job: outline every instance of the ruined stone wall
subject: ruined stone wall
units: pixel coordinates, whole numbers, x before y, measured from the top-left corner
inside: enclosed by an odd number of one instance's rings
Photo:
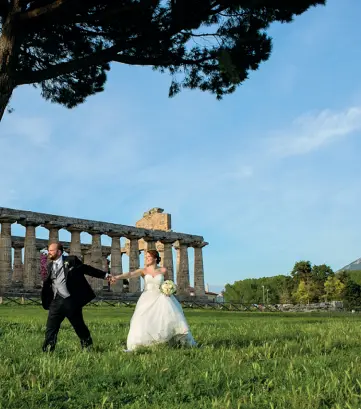
[[[100,269],[108,270],[110,255],[111,263],[110,272],[115,275],[123,272],[122,261],[122,256],[128,257],[129,267],[133,271],[141,266],[139,258],[140,253],[152,249],[156,249],[160,252],[162,260],[161,265],[167,268],[168,278],[172,279],[176,278],[180,296],[188,296],[190,292],[189,285],[189,271],[188,250],[194,248],[194,276],[196,295],[200,297],[205,297],[202,247],[207,245],[202,236],[175,232],[171,230],[171,215],[163,212],[161,208],[154,208],[143,214],[143,218],[137,222],[135,227],[119,224],[21,210],[0,207],[0,295],[14,289],[18,290],[31,291],[39,288],[40,251],[52,243],[59,240],[59,231],[66,230],[71,234],[71,241],[64,243],[64,248],[69,254],[82,257],[84,262]],[[25,237],[12,236],[12,227],[15,223],[25,227]],[[128,291],[139,295],[140,287],[140,278],[136,280],[130,280]],[[98,293],[104,291],[104,280],[96,279],[91,281],[93,289]],[[38,227],[43,227],[49,230],[49,239],[41,239],[36,236]],[[81,235],[82,231],[91,235],[91,244],[81,244]],[[111,237],[111,246],[102,246],[101,239],[103,235]],[[177,259],[176,272],[173,265],[173,249]],[[123,292],[124,288],[111,287],[113,292]],[[125,246],[121,248],[121,240],[126,241]]]
[[[136,227],[141,228],[148,229],[152,229],[166,231],[171,231],[171,215],[163,212],[165,211],[160,208],[153,208],[143,214],[143,218],[136,222]]]

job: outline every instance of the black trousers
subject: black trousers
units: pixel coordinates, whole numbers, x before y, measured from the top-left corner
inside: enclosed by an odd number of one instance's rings
[[[58,293],[50,305],[46,327],[45,338],[43,349],[44,352],[50,349],[50,351],[54,350],[57,341],[57,337],[61,324],[66,317],[73,327],[81,342],[81,347],[89,347],[92,343],[90,332],[83,319],[82,307],[79,307],[74,301],[71,296],[64,299]]]

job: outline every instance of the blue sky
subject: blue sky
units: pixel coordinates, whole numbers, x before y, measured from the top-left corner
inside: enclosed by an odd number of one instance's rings
[[[202,235],[211,244],[203,250],[206,280],[214,290],[240,279],[289,273],[296,261],[306,259],[315,264],[326,263],[336,270],[361,256],[359,219],[361,195],[359,152],[361,148],[361,35],[358,27],[361,5],[358,0],[329,0],[327,6],[312,9],[288,25],[273,25],[270,31],[275,43],[271,58],[232,95],[219,102],[212,95],[187,90],[171,100],[167,97],[170,77],[147,68],[115,65],[110,73],[105,92],[89,99],[86,103],[72,110],[46,102],[34,87],[17,88],[11,103],[16,112],[6,115],[0,126],[0,206],[132,225],[151,207],[160,207],[172,215],[173,230]],[[24,228],[16,225],[12,234],[24,234]],[[39,228],[38,237],[47,237],[45,229]],[[61,237],[64,241],[71,236],[63,232]],[[83,241],[90,241],[85,233]]]

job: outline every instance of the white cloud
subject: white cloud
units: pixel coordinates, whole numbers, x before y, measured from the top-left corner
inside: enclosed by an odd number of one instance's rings
[[[59,115],[52,105],[44,118],[25,112],[23,117],[8,115],[1,124],[0,139],[1,162],[0,173],[7,176],[0,180],[0,206],[20,208],[132,225],[149,208],[159,206],[172,215],[174,230],[203,235],[211,245],[204,251],[208,283],[219,283],[219,273],[224,274],[227,282],[229,274],[238,274],[238,268],[229,267],[250,259],[257,266],[258,259],[279,258],[281,250],[285,255],[293,231],[309,228],[307,221],[327,195],[327,180],[323,188],[309,180],[305,174],[292,169],[289,178],[279,174],[276,164],[285,156],[306,154],[340,140],[361,128],[361,107],[357,105],[339,112],[324,111],[300,116],[290,124],[285,121],[263,139],[264,130],[260,127],[257,135],[250,125],[237,136],[220,128],[208,137],[206,119],[190,116],[186,119],[168,114],[166,124],[162,123],[163,113],[159,115],[159,124],[142,116],[142,110],[124,107],[121,101],[104,104],[89,101],[88,105]],[[336,210],[348,204],[338,204],[332,196],[331,202]],[[321,248],[314,239],[314,248]]]
[[[333,112],[329,110],[324,110],[317,114],[309,114],[301,116],[295,120],[289,128],[275,133],[267,140],[267,146],[271,154],[282,157],[306,154],[343,138],[361,129],[361,106],[354,106],[340,112]]]
[[[127,120],[127,113],[118,106],[102,108],[101,120],[95,113],[84,124],[84,117],[71,112],[73,119],[59,146],[54,135],[62,135],[63,123],[50,122],[50,119],[35,117],[20,118],[8,114],[5,126],[5,138],[0,138],[0,148],[4,155],[0,167],[1,172],[8,175],[7,180],[0,183],[3,195],[2,205],[10,205],[17,197],[26,202],[30,196],[34,200],[46,197],[48,205],[63,209],[69,214],[83,208],[83,200],[100,203],[106,200],[110,209],[109,198],[97,196],[96,191],[114,191],[118,207],[135,199],[134,214],[139,214],[147,207],[159,206],[180,215],[188,205],[202,208],[203,219],[210,221],[224,217],[214,210],[223,207],[230,215],[239,212],[239,203],[244,201],[244,188],[254,189],[249,180],[257,177],[257,189],[261,192],[266,186],[269,191],[273,187],[263,181],[272,163],[283,157],[308,153],[361,129],[361,107],[355,106],[340,112],[323,111],[319,113],[300,116],[289,126],[274,132],[260,144],[260,138],[250,138],[242,150],[235,145],[221,154],[216,150],[205,152],[204,158],[199,158],[199,151],[190,150],[169,152],[164,140],[159,141],[149,133],[147,127]],[[54,202],[50,193],[53,188],[52,183],[59,183],[66,195],[60,194]],[[45,182],[40,182],[50,171],[52,176]],[[14,151],[14,140],[21,143]],[[79,201],[69,200],[69,197],[80,197]],[[52,143],[43,145],[47,140]]]

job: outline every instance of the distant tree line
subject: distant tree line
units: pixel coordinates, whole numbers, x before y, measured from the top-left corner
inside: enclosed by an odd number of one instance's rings
[[[329,301],[343,301],[346,308],[350,308],[361,307],[361,270],[357,271],[340,271],[336,273],[327,264],[317,265],[312,265],[310,261],[297,261],[289,275],[279,275],[271,277],[253,278],[241,280],[226,285],[224,296],[226,301],[250,304],[254,303],[261,304],[271,304],[300,303],[304,304]]]

